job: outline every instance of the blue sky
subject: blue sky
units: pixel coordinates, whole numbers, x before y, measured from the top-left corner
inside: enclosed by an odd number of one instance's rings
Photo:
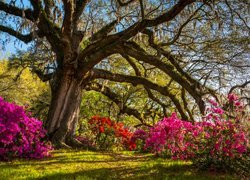
[[[6,58],[8,58],[11,54],[15,54],[17,50],[26,50],[28,46],[28,45],[20,41],[13,37],[9,37],[6,33],[0,33],[0,39],[2,40],[6,40],[6,38],[10,38],[10,41],[4,45],[4,50],[2,44],[0,44],[0,60]],[[19,7],[26,7],[26,8],[30,6],[30,4],[28,0],[24,0],[20,1],[16,1],[16,3],[15,5]],[[4,1],[7,3],[8,3],[11,1],[9,0]]]
[[[28,47],[28,45],[22,42],[18,41],[16,41],[16,39],[12,37],[11,36],[11,41],[6,44],[5,45],[4,49],[2,49],[2,43],[0,46],[0,60],[2,59],[6,59],[11,56],[11,55],[16,53],[17,50],[26,50]],[[5,39],[6,37],[4,33],[3,32],[0,36],[0,39]]]

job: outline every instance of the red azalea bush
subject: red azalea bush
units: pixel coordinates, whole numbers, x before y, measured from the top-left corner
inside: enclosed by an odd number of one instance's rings
[[[16,104],[5,102],[0,96],[0,159],[5,160],[16,158],[37,158],[37,159],[49,156],[49,152],[52,148],[49,143],[44,140],[46,132],[42,127],[42,122],[38,120],[27,115],[24,108],[20,106],[14,105]]]
[[[228,113],[218,106],[216,102],[210,100],[211,107],[207,109],[207,116],[201,121],[192,123],[178,119],[175,113],[171,116],[162,120],[149,130],[148,136],[144,147],[157,154],[170,156],[174,159],[191,160],[200,167],[211,168],[235,169],[235,162],[244,166],[240,169],[247,169],[249,163],[246,165],[249,160],[249,152],[247,152],[248,140],[248,133],[240,123],[244,109],[242,104],[235,95],[229,95],[229,100],[226,104],[225,109],[228,108]]]
[[[129,129],[124,127],[123,123],[118,123],[114,121],[107,117],[103,117],[95,116],[90,119],[88,123],[93,134],[95,138],[94,142],[98,148],[96,149],[107,150],[111,148],[115,145],[118,146],[122,145],[123,148],[127,149],[131,149],[135,147],[135,144],[130,142],[130,138],[132,137],[133,133],[129,131]]]

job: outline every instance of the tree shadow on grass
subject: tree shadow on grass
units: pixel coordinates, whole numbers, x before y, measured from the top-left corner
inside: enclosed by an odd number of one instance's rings
[[[0,168],[6,168],[22,166],[29,165],[45,165],[47,166],[55,164],[68,163],[66,164],[75,163],[90,163],[94,165],[95,164],[101,163],[130,162],[146,162],[152,160],[156,159],[155,158],[152,154],[152,156],[144,155],[139,155],[133,156],[129,155],[129,156],[116,153],[104,152],[104,153],[84,154],[75,154],[70,157],[62,155],[58,155],[53,157],[47,157],[40,160],[29,160],[21,159],[17,162],[13,161],[7,162],[4,164],[0,164]],[[99,158],[95,158],[99,155],[105,155],[107,159],[101,157]]]
[[[153,156],[149,155],[142,154],[136,155],[127,155],[115,153],[100,153],[86,152],[82,151],[77,154],[73,152],[70,156],[64,155],[61,153],[55,154],[55,156],[51,158],[47,158],[40,160],[32,160],[28,161],[26,160],[1,164],[0,165],[0,169],[6,169],[25,168],[26,165],[30,166],[37,171],[41,173],[40,179],[67,179],[121,179],[145,179],[143,180],[152,179],[154,180],[161,179],[216,179],[216,175],[212,175],[207,172],[198,172],[189,164],[177,163],[172,161],[166,162],[169,160],[158,159]],[[76,166],[73,164],[77,164],[78,169],[71,171],[54,172],[45,170],[44,172],[45,167],[58,168],[62,167],[66,168],[72,166]],[[221,179],[221,175],[219,178]]]
[[[66,179],[98,179],[102,180],[111,179],[127,179],[131,180],[136,179],[151,179],[155,180],[170,179],[194,179],[194,175],[188,170],[191,169],[190,165],[177,165],[166,167],[162,165],[155,165],[151,167],[137,167],[133,168],[125,167],[107,168],[103,168],[88,170],[84,170],[73,173],[57,173],[45,176],[39,179],[59,179],[57,180]],[[199,179],[202,179],[201,175]],[[207,179],[208,178],[203,178],[203,179]]]

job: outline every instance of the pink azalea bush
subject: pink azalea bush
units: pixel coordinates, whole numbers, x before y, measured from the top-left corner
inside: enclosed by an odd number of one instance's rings
[[[189,159],[193,157],[194,157],[194,151],[197,147],[198,146],[194,143],[192,138],[193,134],[196,134],[200,132],[192,123],[185,121],[180,120],[174,112],[172,116],[163,119],[157,123],[154,127],[150,129],[149,133],[149,137],[146,139],[146,143],[145,147],[158,154],[164,153],[168,156],[170,156],[174,159]]]
[[[42,126],[42,122],[38,120],[27,115],[24,108],[20,106],[14,105],[16,104],[5,102],[0,96],[0,160],[7,160],[15,158],[37,158],[37,159],[49,156],[49,151],[53,148],[44,140],[46,133]]]
[[[210,100],[210,106],[207,110],[207,114],[202,121],[190,123],[179,119],[174,112],[170,117],[164,118],[156,124],[150,129],[146,139],[145,144],[145,148],[159,155],[165,155],[174,159],[191,160],[200,167],[219,168],[228,168],[233,165],[233,162],[245,162],[249,161],[249,153],[247,149],[248,143],[248,133],[240,123],[244,109],[242,104],[235,95],[229,95],[225,108],[227,112],[218,106],[220,105],[214,101]]]

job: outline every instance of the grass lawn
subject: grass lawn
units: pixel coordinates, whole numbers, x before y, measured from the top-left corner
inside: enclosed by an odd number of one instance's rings
[[[237,178],[230,175],[224,174],[215,174],[207,172],[198,172],[192,167],[191,162],[175,161],[152,157],[152,155],[144,155],[134,154],[131,152],[111,153],[73,150],[59,150],[53,152],[53,157],[41,160],[18,160],[11,162],[0,162],[0,180],[32,179],[66,179],[64,180],[73,179],[130,179],[128,180],[137,179],[179,179],[205,179],[203,180],[212,179],[232,179]]]

